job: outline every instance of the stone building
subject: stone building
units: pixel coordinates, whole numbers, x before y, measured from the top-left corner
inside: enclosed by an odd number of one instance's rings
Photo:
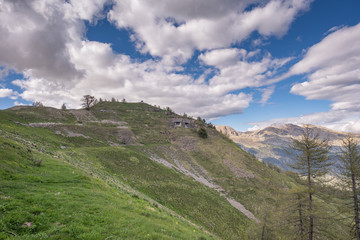
[[[186,118],[172,118],[171,120],[170,118],[171,127],[177,127],[192,128],[194,127],[194,123],[190,120]]]

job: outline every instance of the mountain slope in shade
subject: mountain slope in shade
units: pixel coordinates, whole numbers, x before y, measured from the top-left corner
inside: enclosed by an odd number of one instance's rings
[[[230,138],[245,150],[259,159],[267,163],[271,163],[275,164],[283,169],[289,169],[288,164],[294,160],[288,155],[289,146],[293,138],[298,140],[304,131],[304,126],[300,126],[292,124],[278,125],[274,125],[255,131],[239,132],[228,126],[216,126],[217,130]],[[331,154],[335,161],[336,159],[336,155],[339,151],[342,141],[349,133],[336,131],[322,127],[311,125],[307,125],[321,138],[328,139],[331,146],[332,146]],[[350,134],[359,140],[360,140],[360,134]]]

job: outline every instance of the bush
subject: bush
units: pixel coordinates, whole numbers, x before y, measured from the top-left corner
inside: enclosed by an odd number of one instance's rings
[[[204,139],[209,137],[208,136],[206,129],[203,127],[201,127],[198,131],[198,133],[199,137],[204,138]]]

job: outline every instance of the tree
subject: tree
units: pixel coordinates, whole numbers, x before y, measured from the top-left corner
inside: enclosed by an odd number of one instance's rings
[[[306,194],[306,189],[304,189],[304,186],[294,185],[293,187],[286,190],[283,195],[281,199],[281,206],[279,210],[280,216],[278,220],[279,227],[284,233],[288,234],[287,238],[296,239],[306,239],[305,225],[307,224],[307,214],[306,205],[307,201]]]
[[[351,189],[351,198],[353,199],[354,223],[354,232],[357,240],[360,240],[360,229],[359,216],[358,193],[359,195],[358,186],[360,178],[360,160],[359,145],[357,141],[351,136],[347,136],[343,141],[341,149],[340,160],[340,167],[342,175],[342,179],[345,184],[347,188]]]
[[[43,102],[38,101],[34,101],[36,102],[33,102],[32,106],[33,104],[33,106],[38,108],[39,107],[43,107],[45,106],[41,103]]]
[[[89,109],[97,103],[97,99],[93,96],[89,95],[84,95],[82,99],[81,98],[82,104],[82,106],[87,110],[91,110]]]
[[[314,216],[315,212],[313,204],[313,195],[315,191],[314,185],[315,183],[315,179],[325,175],[328,171],[328,169],[331,165],[329,154],[330,147],[326,139],[323,140],[319,138],[319,135],[314,133],[312,129],[308,126],[306,126],[303,134],[299,140],[293,138],[290,148],[294,151],[292,152],[295,156],[296,160],[295,164],[289,166],[299,171],[298,172],[302,175],[306,177],[307,196],[308,226],[308,239],[312,240],[314,235]]]
[[[63,103],[61,107],[62,110],[66,110],[67,109],[65,103]]]

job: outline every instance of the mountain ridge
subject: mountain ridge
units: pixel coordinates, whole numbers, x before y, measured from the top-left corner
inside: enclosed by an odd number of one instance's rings
[[[292,139],[299,139],[304,132],[305,127],[309,128],[322,139],[327,139],[332,147],[332,155],[335,156],[338,152],[343,140],[346,136],[350,135],[359,141],[360,139],[360,134],[337,131],[323,127],[307,124],[301,126],[294,124],[274,124],[262,129],[252,131],[240,132],[228,126],[216,126],[216,129],[231,139],[248,152],[255,155],[259,159],[267,163],[273,163],[284,169],[289,170],[288,164],[293,162],[287,152],[289,149],[289,145],[292,141]]]

